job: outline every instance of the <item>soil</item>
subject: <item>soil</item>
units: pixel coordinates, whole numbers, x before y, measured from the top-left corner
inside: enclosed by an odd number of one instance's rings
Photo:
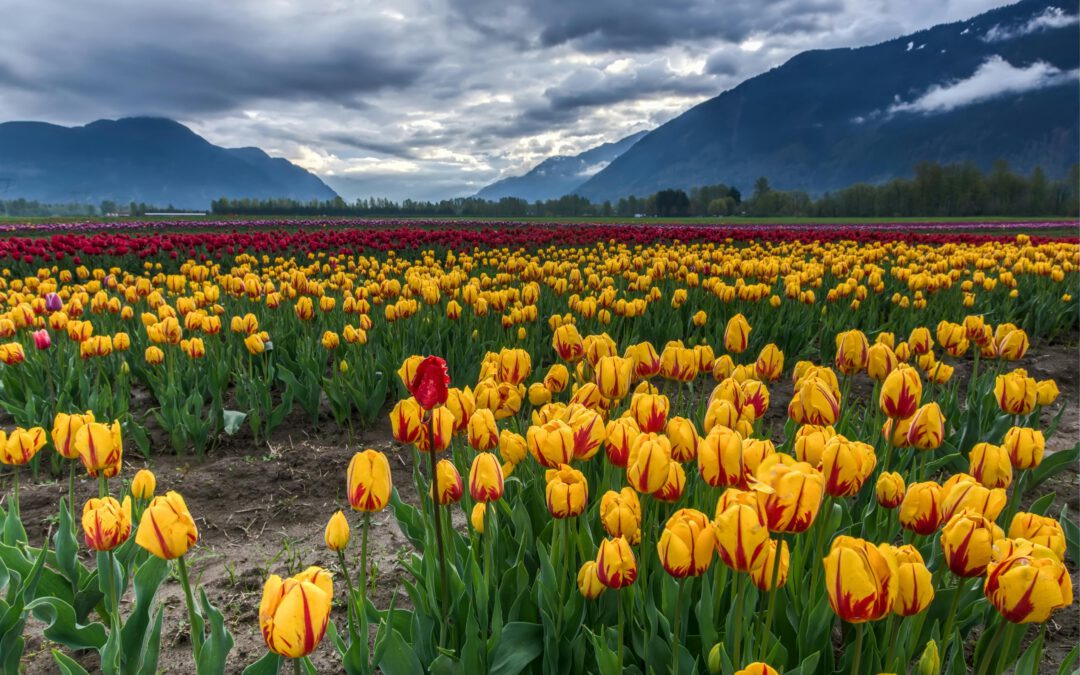
[[[352,442],[331,423],[316,435],[300,430],[311,426],[306,419],[291,420],[261,447],[242,437],[226,439],[203,460],[166,454],[145,459],[128,455],[125,476],[145,466],[156,471],[159,493],[172,489],[182,493],[199,527],[200,542],[187,557],[192,573],[227,619],[235,641],[227,672],[237,673],[266,653],[257,617],[264,579],[269,573],[292,574],[314,564],[335,570],[337,558],[324,547],[323,531],[329,516],[340,507],[350,518],[354,536],[350,561],[355,566],[360,519],[349,510],[345,493],[345,471],[353,452],[370,446],[390,456],[394,483],[404,502],[419,503],[412,479],[413,453],[394,444],[387,416],[383,414],[374,428],[358,433]],[[1080,376],[1075,345],[1038,345],[1021,364],[1037,379],[1052,377],[1058,382],[1062,396],[1044,412],[1044,427],[1063,405],[1066,409],[1056,433],[1048,440],[1048,453],[1070,448],[1080,440]],[[394,595],[397,608],[410,606],[403,588],[405,573],[401,561],[411,550],[388,508],[371,519],[371,555],[376,572],[374,604],[386,608]],[[188,675],[193,671],[183,596],[176,579],[170,579],[158,591],[166,607],[159,673]],[[23,486],[21,502],[24,519],[32,543],[39,544],[55,517],[59,497],[67,492],[66,481]],[[1080,638],[1080,618],[1076,605],[1057,614],[1048,626],[1042,672],[1054,672]],[[1074,466],[1040,487],[1039,494],[1054,491],[1058,496],[1050,512],[1056,515],[1065,504],[1075,519],[1080,512],[1080,476]],[[43,638],[32,620],[27,631],[28,642],[23,662],[27,673],[57,673],[50,651],[53,645]],[[771,403],[765,427],[780,432],[791,390],[789,381],[770,387]],[[312,655],[319,672],[339,672],[337,653],[327,641]],[[96,494],[96,482],[79,480],[76,503]],[[872,390],[865,378],[857,378],[852,396],[866,398]],[[91,672],[98,670],[96,654],[79,654],[75,657]],[[1079,582],[1076,559],[1066,561],[1076,587]],[[335,607],[334,621],[341,628],[347,623],[344,613]],[[966,380],[968,365],[959,363],[955,377]],[[464,527],[464,514],[455,512],[455,525]]]

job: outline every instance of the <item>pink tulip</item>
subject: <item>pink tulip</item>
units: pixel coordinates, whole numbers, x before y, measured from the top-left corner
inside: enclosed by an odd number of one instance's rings
[[[51,345],[51,337],[48,331],[44,329],[42,329],[33,332],[33,337],[36,348],[40,350],[48,349]]]

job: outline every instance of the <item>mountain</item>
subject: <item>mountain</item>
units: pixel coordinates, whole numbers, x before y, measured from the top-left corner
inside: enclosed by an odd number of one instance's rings
[[[476,196],[484,199],[496,201],[504,197],[517,197],[531,202],[558,198],[572,192],[590,177],[627,151],[648,132],[642,131],[614,142],[601,145],[574,156],[557,156],[546,159],[524,175],[502,179],[481,189]]]
[[[257,148],[228,149],[213,145],[180,123],[162,118],[140,117],[114,120],[100,120],[81,127],[66,127],[37,122],[10,122],[0,124],[0,199],[24,198],[49,203],[80,203],[97,204],[105,199],[123,203],[134,201],[160,206],[171,204],[178,208],[207,209],[216,198],[265,198],[286,197],[303,200],[333,198],[337,195],[316,176],[282,158],[274,158]]]
[[[814,195],[860,182],[881,182],[893,177],[911,175],[913,165],[925,159],[944,163],[970,160],[987,170],[997,158],[1007,160],[1012,169],[1027,172],[1038,164],[1052,177],[1062,176],[1077,159],[1079,104],[1078,92],[1078,22],[1075,2],[1062,9],[1052,0],[1027,0],[957,23],[942,25],[869,47],[807,51],[691,109],[648,134],[575,191],[595,202],[630,195],[647,195],[664,188],[726,183],[748,192],[758,177],[765,176],[775,188],[806,190]]]

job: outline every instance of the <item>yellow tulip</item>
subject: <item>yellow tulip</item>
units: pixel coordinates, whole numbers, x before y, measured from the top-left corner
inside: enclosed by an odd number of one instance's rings
[[[75,447],[78,451],[81,460],[89,475],[96,478],[102,472],[106,478],[111,478],[119,474],[122,461],[122,447],[121,428],[118,421],[114,421],[111,425],[95,422],[85,424],[75,434]]]
[[[259,611],[260,628],[268,648],[274,653],[284,657],[298,659],[308,655],[316,649],[324,636],[329,619],[333,600],[333,585],[330,573],[318,567],[311,567],[293,577],[284,579],[276,575],[270,575],[265,585]]]
[[[671,462],[671,443],[666,437],[653,433],[641,433],[636,438],[629,453],[627,468],[627,482],[639,492],[651,494],[661,489],[667,481]]]
[[[925,327],[918,327],[913,329],[907,341],[911,349],[915,354],[920,355],[930,353],[934,345],[934,343],[929,329]]]
[[[666,434],[671,443],[672,449],[672,458],[677,462],[686,462],[696,460],[698,452],[698,448],[701,440],[692,421],[682,417],[674,417],[669,419],[666,428]]]
[[[625,468],[628,460],[630,448],[640,431],[636,421],[633,417],[626,416],[608,422],[606,428],[605,451],[609,461],[614,467]]]
[[[545,495],[547,507],[552,516],[556,518],[566,518],[578,516],[585,510],[588,502],[588,483],[583,473],[564,464],[557,469],[550,469],[545,473],[546,482]]]
[[[997,376],[995,382],[994,395],[1002,412],[1012,415],[1027,415],[1033,411],[1037,400],[1037,384],[1035,379],[1028,377],[1024,371],[1015,371]]]
[[[564,324],[555,330],[552,341],[552,346],[561,359],[570,363],[574,363],[581,359],[584,353],[583,342],[579,332],[573,324]]]
[[[778,675],[778,671],[763,662],[755,662],[748,665],[744,668],[735,672],[734,675]]]
[[[1009,454],[1004,447],[985,442],[975,443],[969,452],[969,473],[987,488],[1006,488],[1012,483],[1013,469]]]
[[[942,522],[942,489],[940,485],[932,481],[908,484],[900,505],[899,521],[904,528],[921,535],[929,535],[936,531]]]
[[[1003,446],[1007,452],[1013,468],[1019,470],[1036,468],[1041,462],[1045,451],[1045,436],[1040,430],[1022,427],[1012,427],[1005,434]]]
[[[130,534],[132,522],[130,497],[125,497],[122,504],[112,497],[90,498],[84,505],[82,516],[82,525],[86,544],[90,549],[98,551],[111,551],[127,541]]]
[[[47,441],[44,429],[40,427],[36,427],[29,429],[24,429],[20,427],[8,434],[5,438],[0,431],[0,463],[11,466],[21,466],[30,462]]]
[[[636,560],[627,540],[622,537],[603,540],[600,544],[596,560],[596,573],[599,580],[605,587],[618,589],[633,583],[637,576],[638,571]]]
[[[528,453],[527,440],[519,434],[514,433],[507,429],[500,431],[499,442],[499,453],[503,460],[512,464],[518,464],[524,460]]]
[[[769,533],[764,513],[754,496],[748,493],[742,493],[746,498],[728,500],[725,508],[721,512],[719,503],[715,521],[715,529],[717,550],[722,561],[736,571],[747,572],[755,570],[764,564],[768,551]]]
[[[557,394],[564,391],[569,381],[569,372],[565,365],[559,364],[553,364],[549,369],[543,380],[543,386],[552,394]]]
[[[1063,528],[1059,522],[1052,518],[1033,513],[1023,512],[1018,512],[1013,518],[1009,527],[1008,536],[1013,539],[1022,539],[1048,548],[1063,561],[1066,553],[1066,540]]]
[[[670,404],[668,399],[665,395],[637,393],[633,395],[631,399],[630,411],[642,432],[649,433],[661,432],[665,427]]]
[[[85,414],[74,414],[58,413],[55,418],[51,434],[54,447],[59,455],[67,459],[73,460],[79,458],[79,454],[74,442],[75,436],[79,429],[87,423],[95,421],[93,413],[89,411]]]
[[[862,623],[881,619],[891,611],[898,593],[899,571],[896,557],[888,544],[876,546],[864,540],[842,535],[834,539],[830,552],[824,560],[824,570],[830,606],[841,619],[849,623]]]
[[[731,317],[726,325],[723,335],[723,341],[725,350],[732,354],[740,354],[745,351],[748,345],[748,336],[752,329],[749,323],[743,315],[740,313]]]
[[[839,416],[840,400],[826,381],[815,376],[805,381],[790,401],[788,411],[790,418],[798,424],[830,425],[835,424]]]
[[[951,571],[959,577],[974,577],[983,575],[990,561],[994,542],[1003,537],[1003,533],[999,527],[976,511],[965,510],[954,515],[946,523],[942,530],[940,540],[946,563]]]
[[[898,583],[897,594],[892,607],[893,614],[903,617],[915,615],[926,609],[932,603],[935,593],[932,581],[932,576],[917,548],[908,545],[890,548],[896,558],[898,567]]]
[[[595,411],[577,404],[573,403],[566,408],[567,422],[573,432],[574,444],[574,458],[581,460],[591,459],[599,450],[606,438],[606,428],[602,416]]]
[[[136,535],[136,544],[159,558],[170,560],[185,555],[198,539],[198,531],[194,521],[181,495],[173,490],[153,498],[141,518]]]
[[[934,402],[920,406],[909,420],[909,428],[907,438],[907,445],[922,450],[938,449],[944,440],[945,428],[945,420],[938,403]]]
[[[621,400],[626,398],[629,393],[631,381],[633,374],[633,362],[629,359],[612,355],[601,357],[597,362],[594,370],[595,382],[604,398],[614,400]]]
[[[654,346],[648,342],[642,342],[627,347],[624,353],[624,358],[630,359],[633,364],[633,377],[634,381],[648,379],[658,374],[661,368],[661,359]]]
[[[463,494],[463,482],[461,476],[453,462],[447,459],[442,459],[436,465],[436,483],[430,487],[429,494],[436,494],[437,502],[443,506],[458,502]]]
[[[582,596],[588,599],[594,599],[600,596],[606,588],[597,575],[597,562],[589,560],[585,562],[581,567],[577,575],[577,586],[579,591]]]
[[[998,356],[1007,360],[1017,360],[1023,357],[1026,353],[1029,347],[1029,340],[1026,332],[1021,329],[1015,329],[1006,333],[998,339],[995,339]]]
[[[500,382],[507,383],[515,386],[521,384],[532,372],[531,358],[528,352],[523,349],[504,348],[499,352],[498,377]]]
[[[1006,504],[1006,493],[1004,489],[998,488],[989,489],[983,486],[973,477],[967,474],[956,474],[942,484],[941,493],[942,522],[947,522],[956,514],[964,510],[972,510],[991,520],[996,520]]]
[[[531,426],[526,433],[527,446],[530,453],[544,468],[554,468],[570,462],[574,455],[574,433],[572,429],[566,422],[556,419],[539,426]]]
[[[680,509],[669,518],[657,544],[657,550],[662,566],[674,578],[685,578],[689,576],[700,576],[710,567],[716,543],[716,532],[705,514],[693,509]]]
[[[857,330],[851,330],[838,334],[835,339],[837,353],[836,351],[835,363],[838,370],[847,375],[853,374],[866,370],[869,358],[869,344],[864,332]]]
[[[876,456],[872,446],[859,442],[853,442],[841,435],[836,435],[827,441],[822,456],[821,471],[825,478],[825,490],[827,494],[836,497],[852,496],[857,494],[876,466]]]
[[[484,527],[486,512],[486,503],[482,502],[478,502],[474,506],[470,513],[470,524],[477,533],[482,535],[484,532]]]
[[[993,606],[1009,621],[1015,623],[1045,623],[1056,609],[1070,606],[1073,601],[1073,590],[1069,572],[1058,557],[1048,548],[1034,544],[1027,543],[1013,548],[1010,554],[988,564],[983,592]]]
[[[415,443],[419,441],[423,432],[421,427],[425,426],[423,409],[415,399],[410,397],[399,401],[392,410],[390,416],[393,438],[400,443],[407,444]]]
[[[606,492],[601,500],[600,509],[600,520],[607,534],[612,537],[622,537],[635,546],[640,541],[642,512],[637,494],[632,488],[624,487],[619,492],[611,491]]]
[[[789,456],[776,453],[763,460],[755,472],[756,480],[770,490],[757,491],[757,496],[765,514],[770,532],[800,533],[808,529],[817,516],[822,501],[824,489],[824,479],[821,473],[805,462],[797,462]]]
[[[682,497],[686,482],[686,478],[685,471],[680,463],[676,461],[671,461],[668,465],[667,475],[660,489],[651,494],[657,500],[675,504]]]
[[[799,461],[806,462],[815,467],[819,467],[822,459],[827,442],[837,434],[833,426],[826,426],[807,424],[796,429],[794,444],[794,454]]]
[[[883,472],[877,480],[875,487],[875,494],[878,504],[888,509],[893,509],[898,507],[904,499],[906,486],[903,478],[898,472]]]
[[[348,522],[341,510],[337,510],[333,515],[328,522],[324,532],[324,540],[328,549],[332,551],[339,552],[345,550],[348,545],[350,537],[350,530]]]
[[[892,419],[907,419],[914,415],[919,405],[922,394],[922,382],[917,370],[909,367],[901,367],[894,370],[884,379],[879,396],[879,407],[886,416]]]
[[[156,478],[153,472],[147,469],[140,469],[133,478],[130,489],[132,496],[137,500],[148,501],[153,498],[156,488]]]
[[[431,410],[428,414],[429,420],[421,423],[419,429],[419,436],[415,443],[416,448],[422,453],[433,452],[437,453],[447,450],[450,446],[452,439],[454,424],[454,417],[452,411],[443,406]]]
[[[774,344],[769,342],[761,351],[755,363],[755,372],[763,381],[773,382],[777,380],[781,377],[784,363],[784,353]]]
[[[661,354],[661,364],[660,373],[662,377],[680,382],[690,382],[697,376],[699,367],[699,359],[693,349],[685,348],[680,344],[667,345]]]
[[[936,337],[937,341],[945,352],[952,356],[957,357],[963,356],[966,352],[969,346],[969,341],[967,337],[965,329],[962,325],[945,321],[941,321],[938,325],[936,331]]]
[[[1038,405],[1043,406],[1052,404],[1058,397],[1060,393],[1056,382],[1052,379],[1038,381],[1036,385],[1036,401]]]
[[[765,593],[775,588],[781,588],[785,585],[788,578],[790,563],[790,554],[786,541],[779,540],[779,561],[776,560],[778,548],[778,541],[770,538],[767,543],[763,564],[750,572],[751,579],[755,586]]]
[[[470,487],[470,494],[475,502],[485,502],[496,501],[502,498],[504,487],[504,479],[501,466],[496,457],[490,453],[479,453],[474,459],[469,473]]]
[[[469,446],[478,451],[490,451],[498,445],[499,437],[499,430],[494,415],[490,409],[482,408],[474,411],[467,424]]]
[[[351,506],[354,510],[362,512],[378,512],[385,508],[389,500],[392,488],[392,480],[389,462],[384,454],[371,448],[354,454],[347,469],[347,480],[348,498]]]

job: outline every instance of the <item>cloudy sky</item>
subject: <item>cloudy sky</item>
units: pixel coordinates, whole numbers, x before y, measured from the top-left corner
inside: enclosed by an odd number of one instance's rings
[[[493,180],[523,172],[549,155],[574,153],[661,124],[691,106],[785,61],[800,50],[874,43],[940,23],[963,19],[1008,2],[1001,0],[567,0],[186,0],[181,2],[154,0],[0,0],[0,120],[31,119],[78,125],[103,117],[149,114],[173,117],[221,146],[255,145],[320,174],[347,199],[362,195],[431,198],[470,194]]]

